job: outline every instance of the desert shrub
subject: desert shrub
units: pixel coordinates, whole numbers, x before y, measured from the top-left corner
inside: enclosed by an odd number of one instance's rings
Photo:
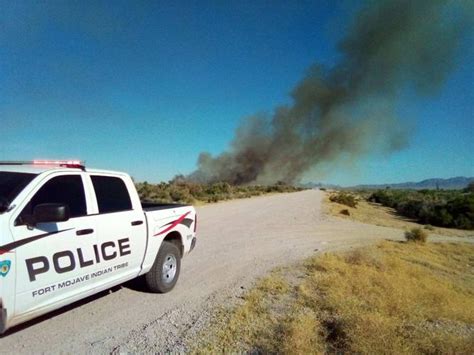
[[[185,177],[177,175],[174,179],[167,183],[163,182],[156,184],[149,184],[148,182],[136,183],[136,187],[141,201],[162,202],[168,203],[170,202],[191,203],[195,201],[216,202],[223,200],[238,198],[246,198],[260,195],[271,192],[293,192],[302,190],[302,188],[296,187],[279,182],[274,185],[265,186],[257,185],[237,186],[231,185],[226,182],[218,182],[210,184],[204,184],[187,181]]]
[[[401,202],[397,205],[397,210],[403,215],[407,217],[415,219],[419,217],[422,210],[426,211],[427,207],[425,200],[421,200],[410,199],[405,201]]]
[[[350,211],[348,209],[344,209],[340,211],[340,214],[348,216],[350,216]]]
[[[423,227],[426,229],[432,231],[435,229],[432,225],[428,224]]]
[[[219,201],[219,197],[215,195],[208,197],[207,202],[212,203],[218,202]]]
[[[368,201],[382,204],[383,205],[390,207],[395,207],[396,199],[392,192],[390,191],[384,190],[380,190],[373,193],[369,196]]]
[[[427,239],[428,239],[428,235],[425,231],[420,228],[413,228],[409,231],[405,231],[405,237],[408,242],[426,243]]]
[[[204,192],[207,197],[208,202],[217,202],[217,201],[229,199],[233,197],[233,190],[231,186],[227,183],[223,182],[220,182],[209,185],[208,185],[204,188]]]
[[[339,192],[330,196],[330,201],[333,202],[341,204],[354,208],[356,208],[358,202],[355,196],[351,194],[344,192]]]
[[[448,227],[466,229],[474,229],[474,194],[456,190],[422,190],[418,191],[410,190],[379,190],[372,193],[367,199],[369,201],[379,203],[385,206],[392,207],[401,215],[414,219],[423,224],[430,224],[442,227]]]
[[[453,226],[453,217],[449,211],[448,210],[446,206],[436,206],[430,219],[429,219],[434,225],[443,226]]]
[[[474,193],[474,181],[470,183],[469,183],[467,187],[464,190],[464,192],[469,193]]]
[[[457,228],[468,229],[474,229],[474,194],[470,193],[470,194],[461,195],[450,201],[447,207],[448,211],[453,217],[453,223]]]
[[[175,185],[170,188],[170,192],[169,192],[171,199],[175,202],[186,202],[188,203],[194,201],[194,199],[187,188],[183,186],[177,186]]]
[[[268,193],[277,192],[281,193],[286,192],[292,192],[301,190],[301,188],[295,187],[284,182],[280,181],[279,180],[276,184],[267,186],[256,186],[257,189],[260,189]]]

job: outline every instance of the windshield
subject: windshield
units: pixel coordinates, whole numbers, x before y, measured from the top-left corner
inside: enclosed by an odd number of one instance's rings
[[[26,173],[10,172],[0,172],[0,213],[5,212],[8,208],[10,204],[14,199],[23,189],[37,174]]]

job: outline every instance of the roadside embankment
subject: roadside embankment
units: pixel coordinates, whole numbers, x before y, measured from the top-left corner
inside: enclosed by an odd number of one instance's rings
[[[375,246],[366,247],[342,253],[328,253],[310,258],[294,267],[279,269],[259,281],[253,289],[245,294],[237,306],[230,308],[222,308],[213,321],[213,326],[198,337],[199,341],[194,347],[194,352],[231,352],[310,353],[340,352],[355,353],[472,353],[474,345],[474,244],[430,243],[424,245],[413,243],[384,241]]]

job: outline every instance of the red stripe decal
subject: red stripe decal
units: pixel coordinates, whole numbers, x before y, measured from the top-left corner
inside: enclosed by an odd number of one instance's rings
[[[155,236],[157,236],[165,233],[169,231],[175,227],[183,221],[190,212],[189,210],[188,212],[183,215],[180,217],[175,221],[168,227],[166,228],[162,231],[154,235]]]

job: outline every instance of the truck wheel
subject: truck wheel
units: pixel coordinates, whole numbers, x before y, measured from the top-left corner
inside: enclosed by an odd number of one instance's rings
[[[170,242],[164,241],[161,246],[152,268],[145,276],[146,283],[150,291],[158,293],[165,293],[171,291],[174,287],[178,279],[180,271],[180,265],[181,261],[180,256],[180,252],[177,246]]]

